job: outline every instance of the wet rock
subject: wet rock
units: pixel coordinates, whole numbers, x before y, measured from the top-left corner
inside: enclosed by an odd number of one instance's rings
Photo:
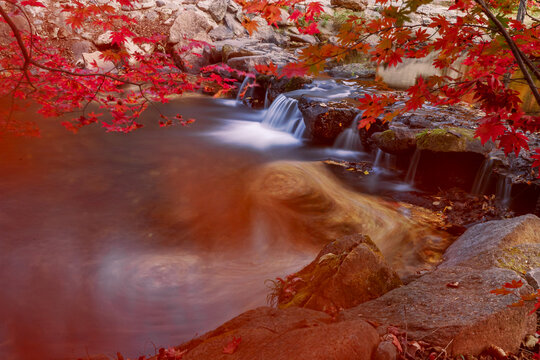
[[[274,77],[258,77],[257,80],[262,86],[268,89],[267,94],[269,102],[272,102],[281,94],[296,90],[303,88],[305,84],[309,84],[313,81],[311,79],[304,77],[299,77],[285,78],[285,77],[278,79]]]
[[[496,267],[512,268],[519,272],[527,272],[521,266],[540,266],[533,263],[540,262],[540,219],[534,215],[530,214],[510,219],[491,221],[471,227],[448,248],[444,255],[446,260],[440,267],[466,266],[481,269]],[[525,263],[526,258],[530,258]]]
[[[339,239],[329,244],[321,251],[313,262],[292,276],[294,278],[284,284],[278,283],[277,294],[279,307],[284,308],[298,306],[323,311],[335,311],[352,307],[366,301],[372,300],[401,285],[401,281],[398,276],[388,265],[379,250],[369,237],[362,235],[351,235]]]
[[[387,122],[383,122],[378,119],[370,125],[369,129],[365,128],[360,128],[358,133],[364,150],[369,151],[375,147],[375,143],[373,137],[375,133],[383,132],[389,129],[389,125]]]
[[[482,146],[480,139],[474,137],[474,131],[467,128],[449,127],[441,129],[426,130],[416,135],[417,148],[420,150],[427,150],[435,152],[471,152],[483,154],[487,154],[494,148],[490,142]]]
[[[420,131],[402,127],[393,127],[385,131],[376,133],[372,137],[374,144],[384,152],[396,155],[404,153],[410,153],[416,149],[416,137]]]
[[[492,289],[499,288],[503,283],[521,279],[511,270],[495,268],[487,270],[479,270],[461,267],[451,267],[437,270],[418,279],[405,286],[393,290],[379,298],[342,312],[345,319],[355,319],[359,317],[383,324],[391,324],[407,330],[408,338],[422,340],[438,346],[445,347],[450,355],[477,355],[490,345],[495,345],[508,352],[516,352],[524,336],[536,330],[536,314],[528,315],[532,308],[532,303],[519,307],[508,306],[518,300],[518,296],[514,295],[501,296],[490,293]],[[533,289],[525,285],[521,290],[525,294]]]
[[[225,15],[227,12],[228,0],[205,0],[197,2],[197,7],[211,15],[213,19],[217,22],[219,22],[224,19]]]
[[[331,359],[349,360],[358,359],[370,359],[378,344],[379,338],[375,329],[367,323],[361,320],[346,321],[334,323],[327,314],[307,309],[293,308],[283,310],[268,308],[260,308],[244,313],[210,332],[179,347],[180,350],[188,350],[182,359],[246,359],[273,360],[306,359],[324,360]],[[223,349],[234,337],[242,339],[234,354],[224,354]]]
[[[367,1],[363,0],[331,0],[331,5],[348,9],[356,11],[362,11],[366,9],[367,7]]]
[[[358,110],[343,102],[329,102],[302,96],[299,101],[299,108],[302,113],[307,128],[310,132],[313,140],[320,143],[330,144],[334,142],[337,137],[340,133],[351,125],[358,112]]]
[[[534,289],[538,290],[540,287],[540,267],[536,267],[525,274],[525,277],[527,281]]]
[[[374,78],[376,73],[375,69],[372,65],[365,63],[352,63],[343,65],[335,66],[328,70],[327,71],[330,76],[335,77],[351,79],[352,78],[358,78],[367,79]]]

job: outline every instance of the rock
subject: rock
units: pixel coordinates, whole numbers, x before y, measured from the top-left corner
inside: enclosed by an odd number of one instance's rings
[[[385,340],[387,341],[382,341],[378,346],[374,355],[373,360],[396,360],[398,356],[398,352],[396,347],[392,342],[391,340]]]
[[[162,7],[166,5],[166,3],[162,0],[156,0],[156,6],[158,7]]]
[[[189,39],[201,40],[201,38],[209,32],[213,27],[208,18],[198,11],[189,9],[187,10],[180,10],[170,30],[168,42],[172,44],[185,43]]]
[[[305,77],[297,77],[287,78],[283,77],[278,79],[274,77],[267,77],[265,78],[260,76],[256,79],[262,86],[267,88],[267,92],[268,100],[272,102],[281,94],[296,90],[303,88],[305,84],[309,84],[313,81],[309,78]]]
[[[83,54],[86,53],[91,53],[95,51],[96,49],[94,45],[89,41],[85,40],[78,40],[80,41],[75,41],[71,46],[71,50],[75,63],[84,65],[85,59],[84,61]]]
[[[379,250],[369,237],[362,235],[351,235],[339,239],[327,245],[318,255],[314,261],[292,276],[293,279],[277,287],[277,300],[280,308],[295,306],[330,312],[353,307],[363,302],[374,299],[401,285],[401,281],[398,276],[387,264]]]
[[[288,39],[284,36],[276,32],[273,27],[268,24],[267,21],[259,16],[256,16],[253,20],[257,22],[258,26],[256,31],[253,32],[250,37],[257,40],[264,42],[271,43],[278,45],[285,45]]]
[[[304,96],[299,99],[299,108],[302,113],[307,129],[309,130],[314,141],[328,144],[332,144],[340,133],[351,125],[358,112],[358,110],[343,102],[328,102],[310,98]]]
[[[375,68],[371,64],[367,63],[350,63],[352,64],[347,64],[335,66],[328,70],[327,73],[333,77],[345,78],[349,79],[354,78],[374,78],[376,73]]]
[[[348,9],[356,11],[362,11],[366,9],[367,7],[367,1],[365,0],[331,0],[331,5]]]
[[[479,269],[487,269],[493,267],[502,267],[511,268],[515,261],[520,266],[530,266],[535,267],[534,261],[540,262],[540,257],[536,257],[540,252],[540,248],[536,245],[540,244],[540,219],[534,215],[530,214],[504,220],[494,220],[471,227],[448,248],[444,255],[445,261],[440,267],[466,266]],[[529,264],[514,260],[519,256],[530,252],[532,253]],[[527,269],[515,269],[524,273]]]
[[[84,60],[85,68],[102,73],[106,73],[111,71],[115,69],[115,66],[113,62],[104,60],[99,57],[103,54],[99,51],[97,51],[90,53],[82,53],[82,57]]]
[[[221,22],[224,18],[227,12],[228,0],[206,0],[197,2],[197,7],[206,12],[209,13],[216,22]]]
[[[109,30],[102,34],[101,34],[95,39],[94,44],[99,47],[102,47],[111,45],[112,41],[111,37],[112,33],[113,32]]]
[[[410,153],[416,149],[416,135],[421,131],[409,129],[404,127],[393,127],[388,130],[373,134],[372,139],[375,145],[386,153],[394,154],[395,155],[405,153]]]
[[[511,270],[495,268],[487,270],[479,270],[461,267],[450,267],[436,270],[404,286],[393,290],[379,298],[362,304],[352,309],[343,311],[343,318],[350,319],[364,318],[384,324],[391,324],[407,330],[408,339],[422,340],[438,346],[445,347],[450,355],[477,355],[490,345],[495,345],[508,352],[516,352],[524,336],[536,330],[536,314],[528,315],[532,308],[532,302],[520,307],[508,306],[518,300],[518,296],[513,295],[501,296],[489,292],[507,282],[521,279]],[[525,294],[533,289],[526,285],[520,290]],[[448,284],[454,284],[451,288]]]
[[[528,283],[537,291],[540,287],[540,267],[537,267],[525,273],[525,277]]]
[[[213,43],[207,32],[213,29],[213,25],[206,16],[199,11],[190,9],[179,11],[178,16],[171,27],[168,42],[174,44],[174,48],[173,58],[178,67],[187,72],[197,73],[201,67],[208,65],[211,61],[212,55],[212,51],[210,45],[203,45],[190,49],[186,49],[192,40],[204,42],[209,44]]]
[[[232,68],[247,72],[255,72],[255,65],[267,65],[271,63],[271,58],[267,55],[256,55],[254,56],[246,56],[236,57],[228,60],[227,63]]]
[[[180,350],[188,350],[182,358],[186,360],[197,359],[230,359],[234,360],[247,359],[269,360],[312,359],[317,360],[338,359],[343,360],[370,359],[378,344],[379,338],[375,329],[363,320],[346,321],[334,323],[327,314],[306,309],[294,308],[283,310],[268,308],[259,308],[247,312],[224,324],[215,330],[210,332],[179,347]],[[224,354],[223,349],[234,337],[242,339],[234,354]]]
[[[293,34],[289,34],[290,40],[292,41],[305,43],[310,44],[314,44],[318,43],[318,39],[311,35],[297,34],[299,35]]]
[[[217,27],[210,31],[208,35],[209,35],[211,39],[215,41],[219,41],[228,39],[232,39],[235,35],[233,31],[226,26],[224,25],[220,25]]]
[[[237,19],[234,15],[230,14],[226,14],[224,18],[225,22],[225,23],[229,29],[233,32],[235,36],[243,36],[248,34],[247,31]]]
[[[463,128],[451,127],[440,129],[426,130],[416,135],[417,148],[420,150],[427,150],[435,152],[471,152],[483,154],[488,154],[493,148],[491,143],[482,144],[479,138],[475,138],[474,130]]]
[[[228,60],[234,58],[239,57],[243,57],[254,56],[255,54],[251,51],[244,49],[238,48],[232,45],[226,44],[222,47],[221,53],[221,57],[223,62],[228,62]]]

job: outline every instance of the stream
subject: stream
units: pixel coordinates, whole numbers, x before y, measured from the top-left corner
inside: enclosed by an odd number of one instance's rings
[[[67,132],[57,119],[41,119],[42,137],[37,139],[8,139],[0,141],[0,281],[4,289],[0,299],[0,358],[4,360],[71,359],[98,354],[113,356],[118,351],[131,358],[154,353],[156,348],[176,345],[205,332],[248,309],[265,305],[267,292],[265,281],[297,271],[312,260],[321,247],[320,243],[309,241],[308,233],[296,227],[294,218],[275,216],[282,210],[258,195],[261,190],[250,185],[269,178],[260,168],[278,161],[306,162],[329,159],[372,160],[372,155],[358,151],[358,144],[330,147],[309,146],[299,124],[286,127],[287,119],[298,117],[293,98],[280,99],[279,109],[253,110],[234,101],[192,95],[177,99],[161,107],[163,112],[173,116],[178,111],[186,118],[197,118],[190,127],[158,128],[157,113],[149,110],[144,119],[145,128],[127,135],[107,134],[98,127],[86,127],[76,135]],[[371,195],[389,189],[406,191],[412,187],[390,175],[365,184]],[[305,91],[335,98],[351,95],[350,87],[319,83]],[[334,197],[351,198],[347,186],[332,183]],[[381,209],[378,220],[388,222]],[[351,144],[345,139],[340,139],[342,144]]]

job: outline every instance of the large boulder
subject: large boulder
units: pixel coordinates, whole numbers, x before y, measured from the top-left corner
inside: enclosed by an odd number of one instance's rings
[[[285,283],[277,281],[275,290],[279,306],[283,308],[295,306],[330,312],[353,307],[359,304],[376,298],[401,285],[401,281],[396,273],[389,266],[379,250],[369,237],[362,235],[351,235],[339,239],[325,246],[313,262],[295,274],[289,277]]]
[[[409,339],[421,340],[446,348],[450,355],[478,355],[490,345],[495,345],[508,352],[516,352],[525,335],[534,333],[536,329],[536,314],[529,315],[533,305],[531,301],[524,306],[514,307],[508,306],[519,300],[517,295],[500,296],[490,292],[505,283],[521,279],[511,270],[495,268],[484,270],[476,270],[464,267],[448,267],[424,276],[405,286],[392,290],[379,298],[345,311],[343,315],[344,319],[355,319],[359,317],[386,325],[394,325],[406,330]],[[533,289],[527,285],[521,289],[522,294],[530,293]]]
[[[470,228],[448,248],[444,255],[445,261],[440,267],[466,266],[478,269],[488,269],[494,267],[501,267],[511,269],[521,274],[540,266],[540,218],[531,214],[510,219],[489,221],[485,223],[476,225]]]
[[[327,144],[333,143],[339,134],[350,126],[359,112],[347,103],[341,102],[330,102],[303,96],[299,100],[299,108],[302,113],[306,127],[309,130],[314,141]]]
[[[476,138],[474,130],[464,128],[452,127],[443,128],[430,130],[425,130],[416,135],[416,145],[419,150],[428,150],[434,152],[470,152],[484,154],[488,154],[493,148],[492,143],[487,143],[483,146],[480,139]]]
[[[245,56],[235,57],[227,60],[227,65],[232,68],[247,72],[256,72],[256,65],[269,65],[271,62],[271,58],[267,55],[255,55],[253,56]]]
[[[184,9],[179,11],[176,19],[170,29],[168,42],[173,45],[173,58],[177,66],[185,71],[196,73],[202,67],[206,66],[211,62],[212,56],[211,44],[212,40],[207,33],[214,28],[214,24],[200,11],[189,9]],[[193,40],[201,43],[193,48],[190,44]]]
[[[225,359],[238,360],[242,359],[251,360],[274,360],[307,359],[319,360],[336,359],[345,360],[370,359],[380,341],[377,331],[365,321],[356,319],[351,321],[333,322],[331,317],[324,313],[307,309],[293,308],[283,310],[268,308],[259,308],[242,314],[212,331],[179,347],[180,352],[187,351],[181,359],[214,360]],[[236,338],[240,340],[238,346],[232,354],[224,354],[224,347]]]

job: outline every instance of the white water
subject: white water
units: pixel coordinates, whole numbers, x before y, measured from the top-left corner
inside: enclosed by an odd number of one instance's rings
[[[253,84],[254,80],[251,76],[246,76],[243,81],[239,89],[236,100],[238,102],[240,102],[244,99],[252,95],[253,89],[251,86]]]
[[[359,135],[358,126],[359,119],[362,118],[360,114],[355,117],[350,127],[346,129],[340,134],[338,136],[334,142],[333,147],[334,148],[355,151],[359,151],[363,150],[363,149]]]
[[[500,177],[497,184],[497,188],[496,197],[499,201],[501,207],[505,209],[509,208],[511,200],[512,182],[511,177]]]
[[[490,179],[493,163],[493,159],[489,157],[485,159],[475,178],[471,192],[473,194],[483,195],[486,191]]]
[[[413,186],[418,166],[420,159],[421,154],[421,150],[416,149],[412,158],[405,178],[405,182]]]
[[[262,121],[262,125],[274,129],[286,132],[291,134],[298,139],[302,138],[306,129],[301,112],[298,108],[298,101],[280,94],[274,101],[268,109]]]

